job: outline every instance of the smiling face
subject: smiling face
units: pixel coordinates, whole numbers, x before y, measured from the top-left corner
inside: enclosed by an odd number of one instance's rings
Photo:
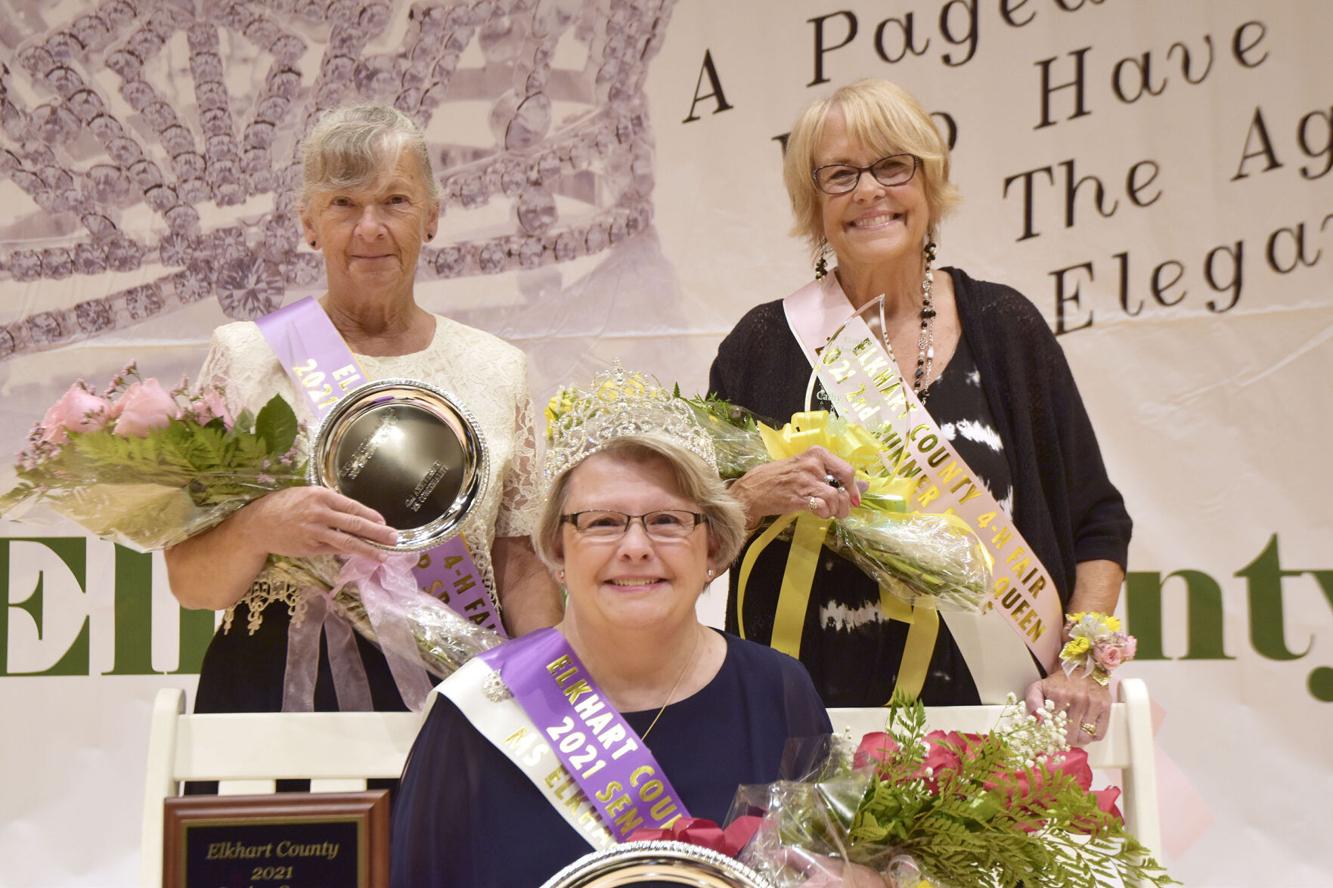
[[[438,220],[438,204],[432,199],[414,154],[400,150],[390,171],[376,182],[315,192],[301,215],[307,241],[315,241],[325,258],[330,294],[359,295],[410,290],[423,241],[433,236]]]
[[[666,541],[650,539],[639,521],[632,521],[624,536],[611,540],[588,539],[567,522],[561,528],[559,559],[569,592],[568,615],[587,631],[664,629],[694,618],[695,601],[707,582],[706,572],[710,565],[708,526],[700,524],[685,539]],[[600,452],[586,459],[572,471],[567,484],[562,512],[568,514],[597,509],[613,510],[633,515],[669,509],[700,512],[698,505],[679,493],[670,465],[661,457]]]
[[[820,194],[823,233],[841,265],[867,267],[900,261],[919,261],[930,223],[931,212],[926,198],[923,171],[919,170],[905,185],[883,186],[868,172],[862,175],[855,189],[845,194],[835,195]],[[837,162],[865,168],[893,151],[878,151],[864,144],[849,133],[843,114],[836,108],[829,113],[814,153],[815,167]]]

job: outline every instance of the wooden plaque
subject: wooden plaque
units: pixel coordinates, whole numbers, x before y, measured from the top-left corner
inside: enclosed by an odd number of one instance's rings
[[[235,796],[192,796],[168,798],[164,803],[164,888],[389,888],[389,806],[387,790],[349,793],[287,793]]]

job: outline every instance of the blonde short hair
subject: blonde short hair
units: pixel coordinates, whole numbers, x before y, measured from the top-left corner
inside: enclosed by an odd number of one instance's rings
[[[738,554],[746,536],[744,510],[725,488],[720,478],[697,456],[680,446],[655,437],[636,435],[615,438],[593,455],[609,455],[630,462],[663,461],[670,469],[679,494],[695,503],[705,517],[706,530],[709,535],[709,551],[719,564],[729,564]],[[581,462],[560,473],[552,482],[538,522],[532,533],[534,548],[545,563],[554,570],[561,562],[561,516],[564,511],[569,480]]]
[[[431,200],[439,201],[439,189],[433,174],[424,133],[410,117],[395,108],[380,104],[361,104],[334,109],[321,117],[307,135],[302,147],[303,177],[302,203],[307,205],[315,192],[372,185],[389,172],[402,151],[407,150],[416,157],[422,182]]]
[[[949,179],[950,160],[947,143],[928,114],[908,92],[890,81],[866,78],[840,88],[828,97],[814,101],[801,112],[790,130],[784,158],[784,179],[795,218],[792,234],[806,239],[816,255],[824,240],[821,193],[813,183],[812,172],[817,163],[814,153],[822,138],[828,115],[836,109],[843,114],[848,133],[878,156],[900,153],[914,154],[921,162],[917,175],[924,178],[925,197],[930,211],[930,236],[935,239],[940,221],[961,201],[961,195]]]

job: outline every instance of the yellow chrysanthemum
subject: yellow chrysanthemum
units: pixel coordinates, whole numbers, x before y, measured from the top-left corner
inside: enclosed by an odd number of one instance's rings
[[[552,396],[545,409],[544,414],[548,422],[555,422],[572,408],[574,404],[572,393],[567,389],[560,389]]]
[[[623,397],[636,397],[647,393],[647,388],[637,374],[628,377],[618,383],[615,379],[609,379],[602,383],[597,392],[597,397],[604,401],[615,401]]]
[[[1073,659],[1081,656],[1087,653],[1091,648],[1091,640],[1084,636],[1080,636],[1072,639],[1065,645],[1061,652],[1061,659]]]

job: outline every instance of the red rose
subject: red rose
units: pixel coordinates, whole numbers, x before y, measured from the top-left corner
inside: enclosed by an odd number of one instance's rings
[[[900,748],[895,740],[885,731],[865,733],[854,755],[853,762],[854,766],[859,768],[871,765],[883,765],[889,763]]]

